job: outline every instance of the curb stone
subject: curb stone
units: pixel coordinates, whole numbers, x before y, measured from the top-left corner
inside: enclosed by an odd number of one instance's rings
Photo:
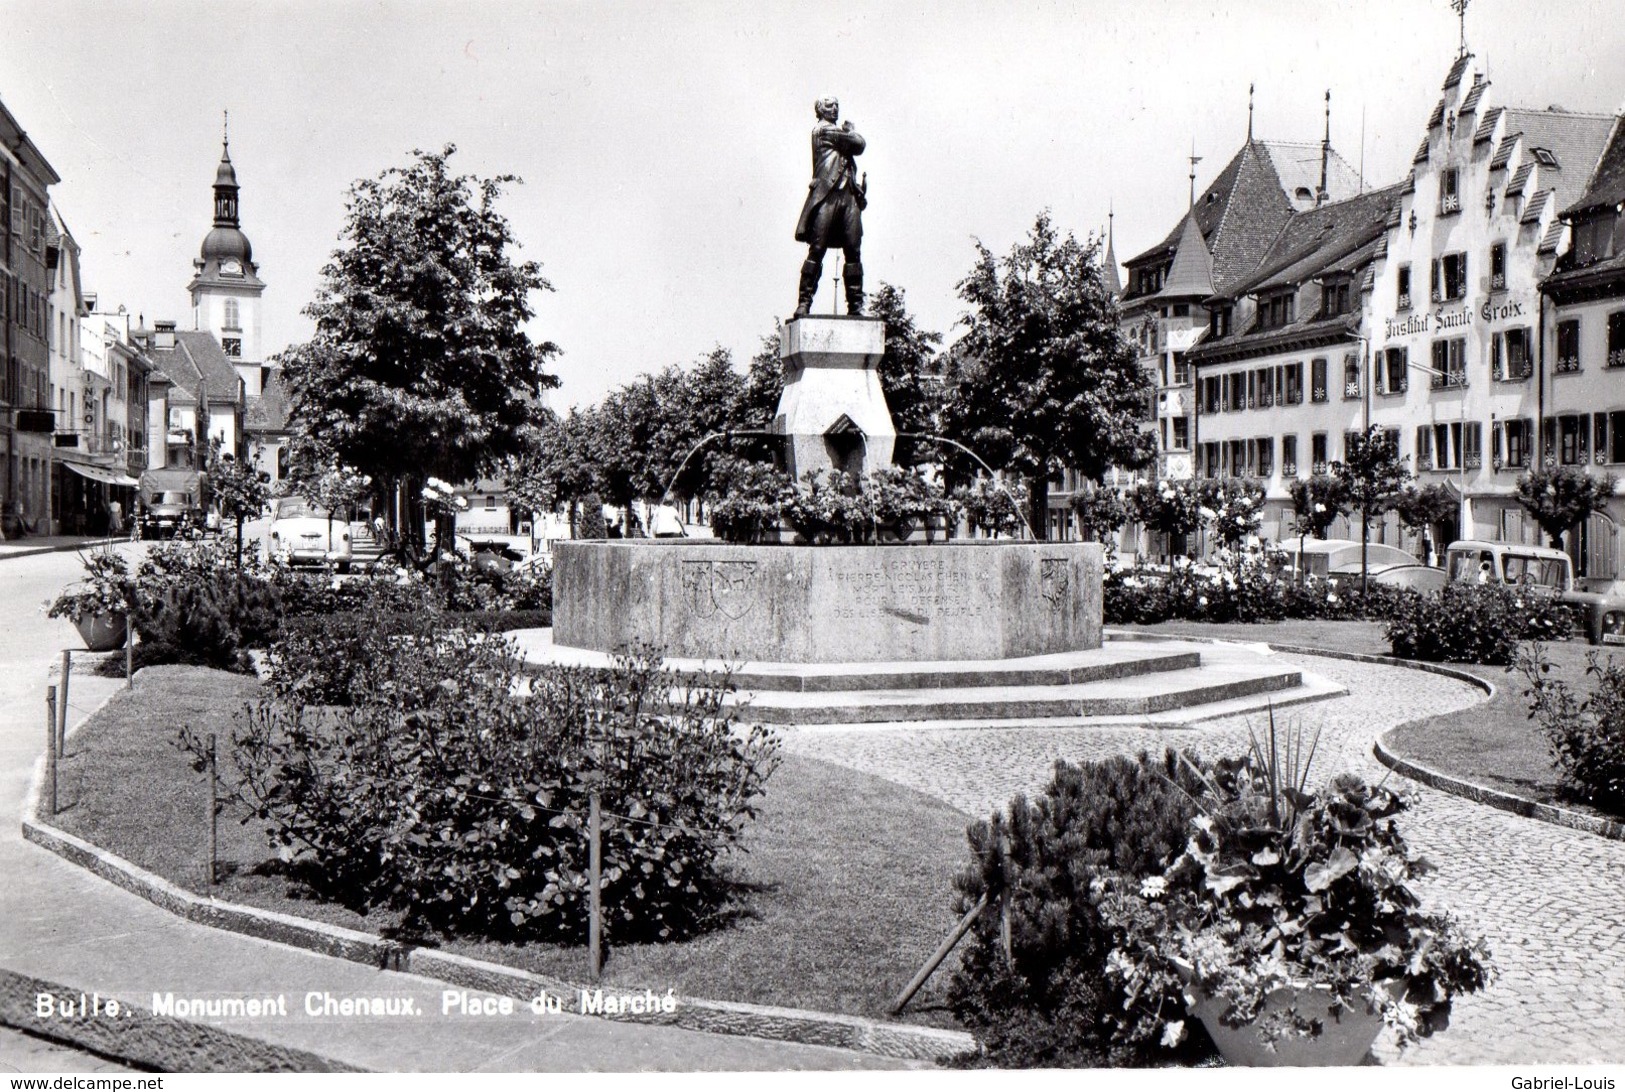
[[[529,1001],[544,992],[568,1000],[599,989],[433,949],[408,947],[368,933],[194,894],[157,875],[32,816],[22,823],[25,839],[187,921],[384,969],[416,974],[456,986]],[[966,1032],[870,1020],[863,1017],[677,996],[675,1012],[603,1013],[603,1018],[847,1049],[890,1058],[928,1062],[976,1048],[976,1040]],[[604,992],[642,995],[640,990],[615,987]]]
[[[1406,725],[1400,725],[1383,733],[1374,744],[1374,756],[1384,765],[1400,774],[1436,789],[1481,804],[1558,826],[1619,841],[1625,841],[1625,823],[1591,815],[1531,800],[1442,772],[1399,756],[1384,743],[1388,736]]]
[[[42,993],[57,998],[78,998],[81,990],[0,968],[0,1024],[157,1072],[360,1072],[366,1071],[302,1050],[280,1046],[201,1023],[151,1013],[136,1004],[123,1005],[117,1018],[97,1014],[39,1017],[35,998]]]
[[[438,950],[405,946],[375,935],[196,894],[42,820],[38,814],[45,762],[40,756],[24,803],[22,829],[24,839],[187,921],[383,969],[413,973],[462,987],[529,1001],[543,992],[569,1000],[590,991],[583,985]],[[603,1013],[601,1018],[672,1026],[694,1031],[738,1035],[845,1049],[894,1059],[929,1062],[977,1048],[977,1040],[966,1032],[873,1020],[862,1017],[744,1003],[677,997],[675,1012]],[[642,990],[613,988],[606,993],[642,994]],[[115,691],[92,712],[103,709],[120,691]]]

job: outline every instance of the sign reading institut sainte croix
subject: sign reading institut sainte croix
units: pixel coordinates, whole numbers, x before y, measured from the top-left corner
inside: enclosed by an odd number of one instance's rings
[[[1385,339],[1391,339],[1471,327],[1476,311],[1471,306],[1463,306],[1458,309],[1447,310],[1441,307],[1431,314],[1414,315],[1403,319],[1385,319]],[[1476,310],[1477,318],[1485,324],[1530,316],[1533,307],[1522,300],[1510,300],[1498,303],[1487,299]]]

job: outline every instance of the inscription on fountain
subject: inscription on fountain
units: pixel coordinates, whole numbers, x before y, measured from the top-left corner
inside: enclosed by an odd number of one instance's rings
[[[972,620],[990,615],[993,604],[986,573],[972,572],[948,563],[944,557],[910,556],[899,552],[889,558],[883,553],[867,566],[841,569],[833,574],[840,600],[830,611],[835,618],[852,619],[888,617],[923,625],[946,619]]]

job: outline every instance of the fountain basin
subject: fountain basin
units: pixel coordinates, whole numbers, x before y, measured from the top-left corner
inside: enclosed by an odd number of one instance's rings
[[[612,653],[635,643],[651,644],[673,657],[793,663],[830,663],[1006,659],[1100,648],[1102,548],[1094,543],[958,542],[924,546],[760,546],[674,540],[560,542],[554,550],[554,642],[571,647]]]

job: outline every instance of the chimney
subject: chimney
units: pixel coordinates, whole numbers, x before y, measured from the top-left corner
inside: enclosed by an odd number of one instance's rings
[[[175,320],[154,320],[154,348],[161,350],[174,350],[176,343],[176,334],[177,324]]]
[[[84,294],[84,303],[87,312],[93,313],[97,311],[98,297],[97,292],[88,292]]]

